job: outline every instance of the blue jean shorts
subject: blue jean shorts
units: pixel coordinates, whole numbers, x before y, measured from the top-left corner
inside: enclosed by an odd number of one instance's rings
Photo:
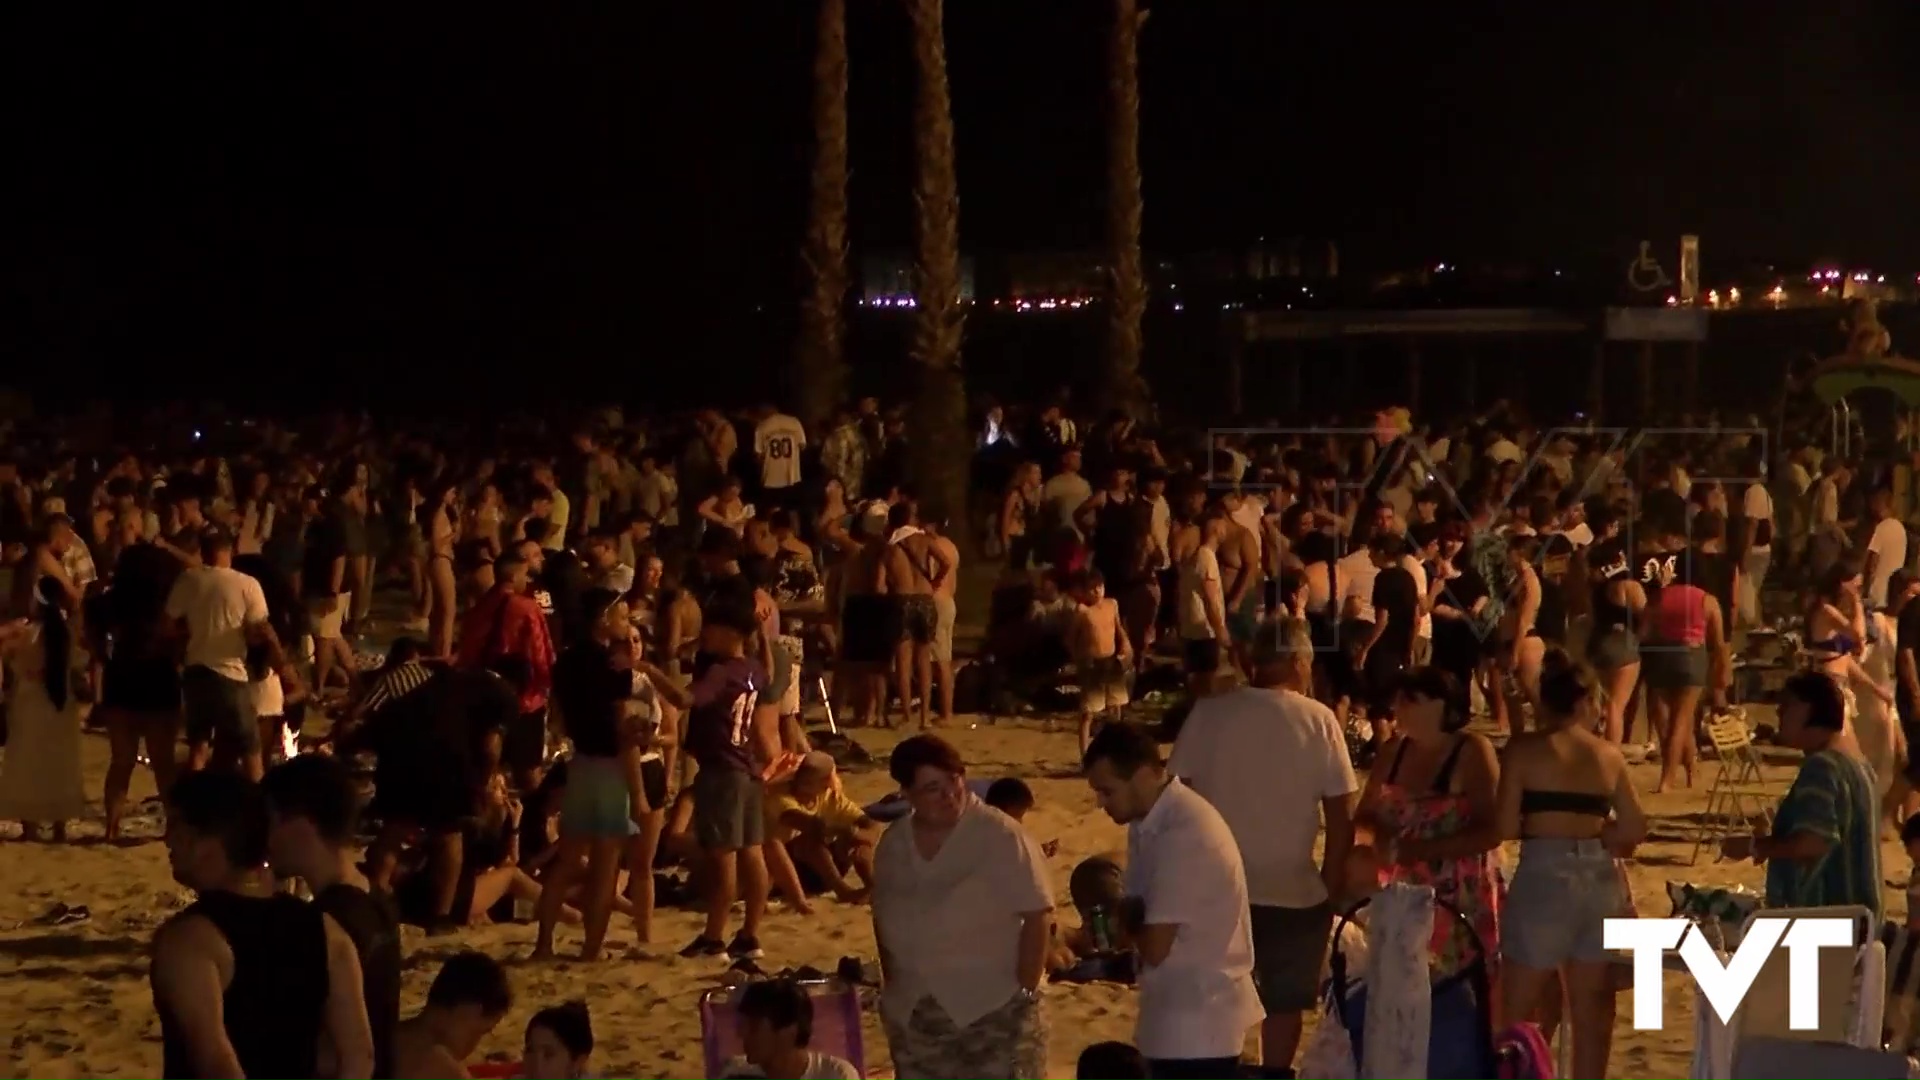
[[[1605,962],[1613,955],[1604,946],[1603,920],[1630,914],[1627,892],[1613,856],[1598,840],[1539,838],[1523,840],[1501,921],[1500,934],[1502,957],[1509,962],[1533,970],[1550,970],[1569,963]]]
[[[569,760],[567,780],[560,808],[560,828],[563,833],[601,837],[624,838],[638,833],[638,827],[631,819],[631,804],[625,772],[620,759],[576,754]]]

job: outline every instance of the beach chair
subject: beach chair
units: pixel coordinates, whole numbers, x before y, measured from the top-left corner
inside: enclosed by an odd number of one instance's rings
[[[1855,950],[1825,949],[1820,952],[1819,984],[1826,994],[1821,1003],[1819,1028],[1807,1032],[1789,1029],[1789,959],[1787,949],[1776,949],[1768,957],[1735,1019],[1733,1033],[1736,1050],[1745,1036],[1763,1033],[1789,1041],[1839,1043],[1876,1049],[1881,1045],[1886,993],[1886,947],[1880,939],[1878,922],[1865,907],[1853,906],[1813,908],[1763,908],[1755,911],[1741,932],[1756,918],[1843,917],[1856,920]]]
[[[1734,1053],[1730,1080],[1802,1080],[1809,1077],[1843,1077],[1864,1080],[1906,1080],[1910,1075],[1908,1059],[1903,1053],[1850,1045],[1808,1041],[1766,1036],[1757,1036],[1739,1040]]]
[[[1902,924],[1890,921],[1882,924],[1880,939],[1887,952],[1887,984],[1883,1026],[1884,1043],[1891,1049],[1910,1054],[1920,1049],[1920,933]]]
[[[1711,717],[1706,725],[1719,765],[1702,817],[1689,865],[1696,864],[1703,849],[1712,844],[1717,855],[1719,843],[1727,837],[1752,835],[1755,829],[1771,828],[1771,812],[1762,763],[1743,717],[1737,713]]]
[[[862,1077],[867,1076],[861,1020],[862,1016],[859,989],[836,977],[802,982],[815,1007],[810,1049],[848,1060]],[[736,1002],[743,987],[717,987],[702,994],[699,1005],[705,1071],[701,1075],[713,1077],[724,1076],[725,1063],[743,1053]]]

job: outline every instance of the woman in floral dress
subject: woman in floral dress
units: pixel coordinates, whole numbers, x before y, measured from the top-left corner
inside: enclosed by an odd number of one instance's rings
[[[1399,735],[1384,748],[1364,790],[1357,814],[1360,825],[1372,828],[1381,884],[1396,881],[1432,886],[1437,900],[1460,912],[1478,937],[1478,950],[1471,946],[1451,912],[1437,910],[1433,941],[1437,974],[1451,974],[1482,953],[1491,967],[1499,952],[1499,915],[1505,888],[1499,868],[1497,806],[1498,763],[1493,745],[1483,736],[1463,731],[1469,719],[1456,679],[1437,667],[1427,666],[1406,673],[1394,700]]]

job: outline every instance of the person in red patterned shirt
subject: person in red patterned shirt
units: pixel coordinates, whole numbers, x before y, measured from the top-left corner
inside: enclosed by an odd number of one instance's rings
[[[522,557],[510,552],[495,560],[495,587],[475,604],[463,623],[458,652],[458,664],[468,668],[485,668],[504,656],[514,656],[526,662],[529,676],[521,695],[522,719],[507,732],[502,747],[502,761],[521,791],[531,791],[536,785],[547,747],[546,708],[555,653],[546,619],[539,603],[531,596],[531,567]]]

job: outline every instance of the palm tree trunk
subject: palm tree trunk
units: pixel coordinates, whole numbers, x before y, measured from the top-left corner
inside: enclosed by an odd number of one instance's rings
[[[954,138],[943,35],[943,0],[904,0],[910,20],[916,81],[914,108],[914,259],[916,305],[910,354],[918,367],[919,383],[909,428],[910,468],[925,510],[965,522],[971,445],[967,435],[961,349],[965,311],[961,303],[957,183],[954,159]],[[972,529],[955,528],[954,541],[965,545]]]
[[[812,110],[814,151],[811,167],[809,216],[802,257],[810,288],[801,308],[798,347],[798,412],[807,429],[820,437],[833,410],[844,402],[847,374],[844,356],[844,307],[849,281],[847,259],[848,135],[848,60],[846,34],[846,0],[818,0],[813,76]]]
[[[1148,391],[1140,370],[1147,294],[1140,240],[1143,210],[1142,182],[1139,164],[1139,121],[1138,34],[1148,14],[1140,10],[1138,0],[1113,0],[1113,15],[1108,44],[1108,262],[1111,278],[1105,372],[1100,391],[1107,407],[1120,409],[1136,419],[1145,419]]]

